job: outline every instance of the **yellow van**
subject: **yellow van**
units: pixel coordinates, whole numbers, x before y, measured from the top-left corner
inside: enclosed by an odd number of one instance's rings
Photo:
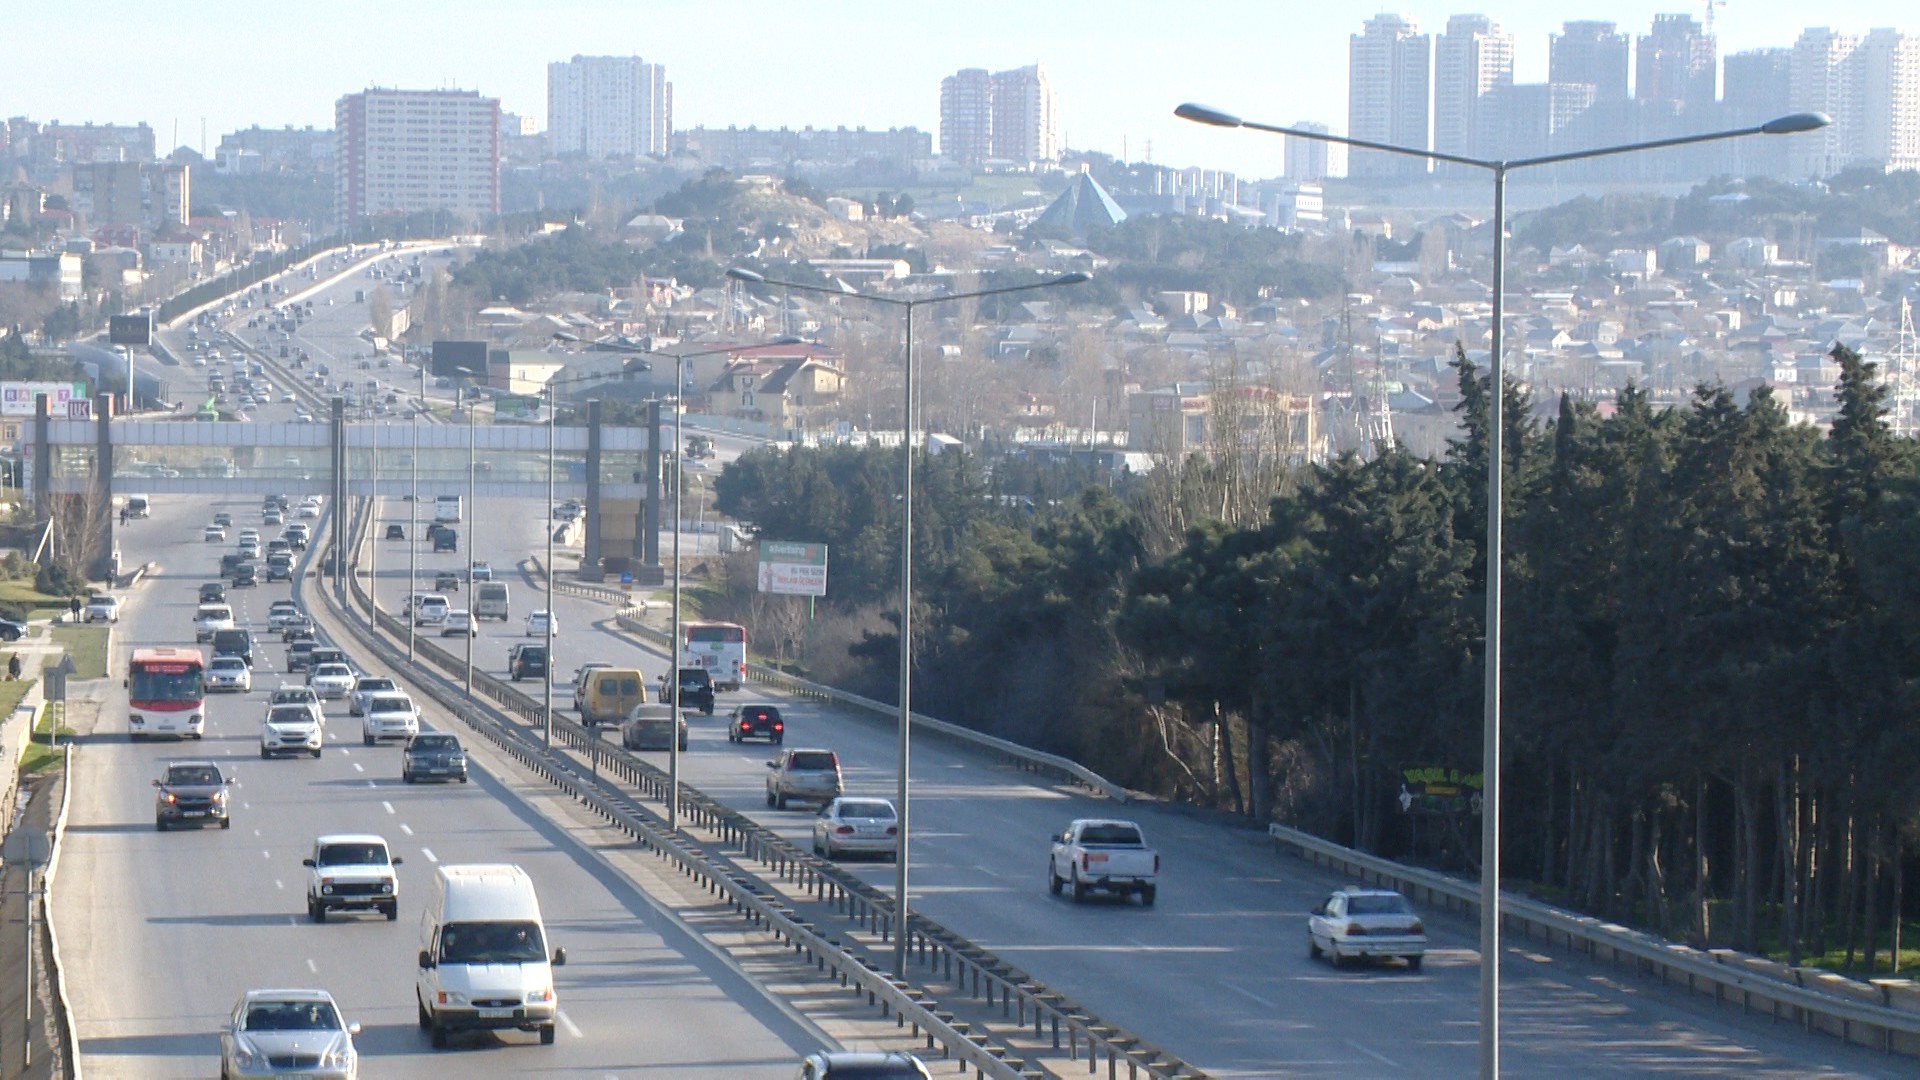
[[[638,669],[608,667],[590,671],[578,696],[582,722],[590,727],[602,724],[616,724],[624,720],[634,707],[648,702],[645,677]]]

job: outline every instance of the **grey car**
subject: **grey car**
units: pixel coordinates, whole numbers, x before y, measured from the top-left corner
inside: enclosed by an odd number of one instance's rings
[[[456,735],[440,732],[423,732],[413,737],[407,744],[402,757],[402,778],[407,784],[427,779],[456,780],[461,783],[468,782],[467,760]]]
[[[221,1035],[221,1078],[228,1079],[297,1075],[315,1080],[357,1080],[359,1059],[352,1038],[360,1032],[360,1025],[344,1023],[335,1001],[327,991],[314,989],[249,990],[238,1000]]]
[[[223,829],[230,828],[229,789],[235,782],[223,776],[219,768],[210,760],[170,762],[161,778],[153,782],[156,789],[155,829],[162,832],[175,825],[199,825],[216,822]]]

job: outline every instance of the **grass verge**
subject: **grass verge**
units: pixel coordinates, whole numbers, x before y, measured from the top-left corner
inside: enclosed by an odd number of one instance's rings
[[[94,679],[107,677],[108,669],[107,654],[109,631],[105,625],[62,625],[53,627],[51,633],[52,639],[63,646],[75,667],[72,677],[78,679]]]

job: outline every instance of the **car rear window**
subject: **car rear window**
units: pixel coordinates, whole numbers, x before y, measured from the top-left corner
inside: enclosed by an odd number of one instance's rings
[[[1091,845],[1137,845],[1143,842],[1137,829],[1127,826],[1103,825],[1084,828],[1080,838],[1081,843]]]
[[[1403,914],[1409,913],[1410,909],[1405,898],[1397,894],[1361,894],[1348,897],[1347,912],[1352,915]]]
[[[793,754],[790,763],[790,768],[815,770],[836,768],[837,762],[835,756],[831,751],[802,751]]]
[[[741,714],[747,719],[757,721],[773,721],[780,719],[780,713],[776,708],[769,706],[744,707]]]
[[[883,801],[873,800],[863,800],[859,801],[841,801],[839,814],[845,818],[890,819],[896,817],[891,805]]]

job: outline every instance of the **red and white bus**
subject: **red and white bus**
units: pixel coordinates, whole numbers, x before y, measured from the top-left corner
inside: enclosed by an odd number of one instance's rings
[[[690,622],[682,624],[683,639],[681,665],[704,667],[717,690],[737,691],[744,683],[746,678],[746,656],[747,638],[745,628],[739,624],[716,622]]]
[[[133,650],[127,682],[129,701],[129,729],[133,738],[168,735],[183,738],[203,738],[205,725],[204,659],[198,649],[172,647],[144,647]]]

